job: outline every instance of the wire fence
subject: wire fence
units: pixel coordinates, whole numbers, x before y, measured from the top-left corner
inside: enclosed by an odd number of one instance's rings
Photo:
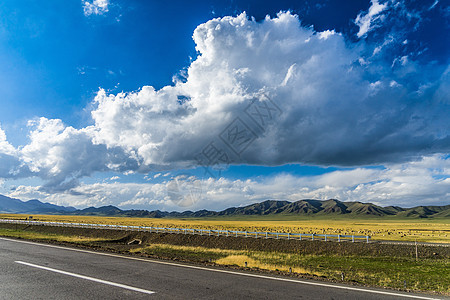
[[[112,225],[102,224],[76,223],[50,222],[24,220],[4,219],[0,219],[0,222],[4,223],[47,226],[66,227],[117,230],[128,231],[132,231],[156,233],[187,234],[193,235],[214,236],[241,237],[250,238],[274,239],[324,241],[333,241],[342,242],[346,241],[355,242],[364,242],[369,243],[371,236],[345,235],[338,235],[307,233],[264,232],[248,231],[219,230],[186,228],[151,227],[141,226]]]

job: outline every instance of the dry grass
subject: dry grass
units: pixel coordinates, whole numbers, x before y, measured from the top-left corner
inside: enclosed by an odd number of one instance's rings
[[[266,270],[288,272],[292,272],[300,274],[309,274],[317,276],[321,276],[323,275],[319,272],[314,271],[299,267],[290,267],[286,265],[280,264],[275,264],[265,263],[257,258],[264,257],[264,253],[253,253],[252,257],[243,254],[237,255],[230,255],[224,258],[219,259],[215,261],[216,264],[223,265],[235,265],[240,267],[244,267],[255,268]]]
[[[395,240],[450,243],[450,220],[444,219],[401,219],[403,220],[384,218],[349,219],[339,218],[334,219],[314,218],[295,218],[290,216],[282,219],[271,219],[262,217],[220,218],[212,219],[208,218],[198,219],[174,219],[110,217],[86,216],[41,215],[33,215],[34,219],[42,221],[88,223],[120,225],[141,226],[186,228],[231,230],[267,232],[314,233],[320,234],[370,235],[373,240]],[[0,218],[24,219],[28,215],[6,214],[0,214]]]
[[[164,254],[166,255],[169,253],[184,254],[191,253],[200,254],[204,257],[216,257],[210,261],[220,265],[232,265],[240,267],[256,268],[265,270],[289,272],[289,271],[300,274],[309,274],[319,276],[323,275],[321,273],[297,266],[291,267],[283,263],[283,261],[290,261],[285,257],[287,256],[291,259],[291,255],[280,254],[272,252],[254,251],[230,250],[214,248],[197,247],[161,244],[154,244],[141,248],[131,249],[130,253]],[[268,261],[277,261],[277,264],[266,262]]]
[[[104,238],[97,238],[82,236],[73,236],[63,235],[44,233],[39,233],[31,231],[20,231],[8,229],[0,229],[0,236],[19,238],[31,240],[45,240],[62,242],[75,243],[98,242],[108,240]]]
[[[231,250],[216,248],[207,248],[203,247],[185,246],[176,245],[162,244],[152,244],[150,245],[145,247],[137,248],[130,250],[130,252],[145,252],[149,250],[156,249],[156,248],[166,250],[174,250],[191,251],[196,252],[213,253],[223,255],[230,255],[237,252],[239,250]]]

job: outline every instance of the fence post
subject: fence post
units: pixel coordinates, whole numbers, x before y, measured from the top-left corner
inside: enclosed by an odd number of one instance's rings
[[[288,241],[290,238],[290,233],[288,231]]]
[[[418,251],[417,238],[415,238],[415,249],[416,261],[418,261]]]
[[[353,234],[352,237],[352,242],[355,242],[355,238]]]
[[[342,241],[341,240],[341,236],[339,234],[338,236],[338,242]]]
[[[325,234],[325,241],[327,241],[327,234]]]
[[[312,241],[314,241],[314,234],[310,235],[312,236]]]
[[[247,231],[245,231],[245,237],[247,237]]]
[[[369,236],[366,236],[366,240],[368,244],[369,242]]]
[[[266,232],[266,240],[268,237],[268,232]]]

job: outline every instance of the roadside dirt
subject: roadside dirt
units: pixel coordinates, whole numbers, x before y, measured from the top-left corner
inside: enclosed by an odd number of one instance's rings
[[[102,229],[92,229],[78,228],[5,224],[0,223],[0,228],[14,229],[39,233],[56,234],[71,236],[78,236],[107,239],[107,241],[82,243],[86,247],[124,253],[136,248],[152,244],[164,244],[238,250],[247,250],[322,255],[340,255],[349,256],[353,255],[370,256],[415,257],[415,245],[402,245],[382,244],[374,242],[365,243],[310,241],[266,239],[245,238],[241,237],[209,236],[160,233],[136,232]],[[430,246],[419,245],[418,250],[420,258],[450,258],[450,247]],[[127,244],[136,239],[142,241],[142,244]]]

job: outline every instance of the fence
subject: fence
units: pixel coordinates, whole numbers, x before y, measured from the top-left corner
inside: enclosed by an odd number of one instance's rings
[[[318,234],[300,233],[265,232],[243,231],[221,230],[182,228],[151,227],[97,224],[77,223],[47,222],[22,220],[4,219],[0,219],[1,223],[23,224],[30,225],[36,225],[66,227],[86,228],[95,229],[104,229],[130,231],[135,231],[159,233],[186,234],[196,235],[237,237],[275,239],[300,240],[306,240],[335,241],[339,242],[348,241],[354,242],[361,241],[369,243],[371,236],[343,235]]]

